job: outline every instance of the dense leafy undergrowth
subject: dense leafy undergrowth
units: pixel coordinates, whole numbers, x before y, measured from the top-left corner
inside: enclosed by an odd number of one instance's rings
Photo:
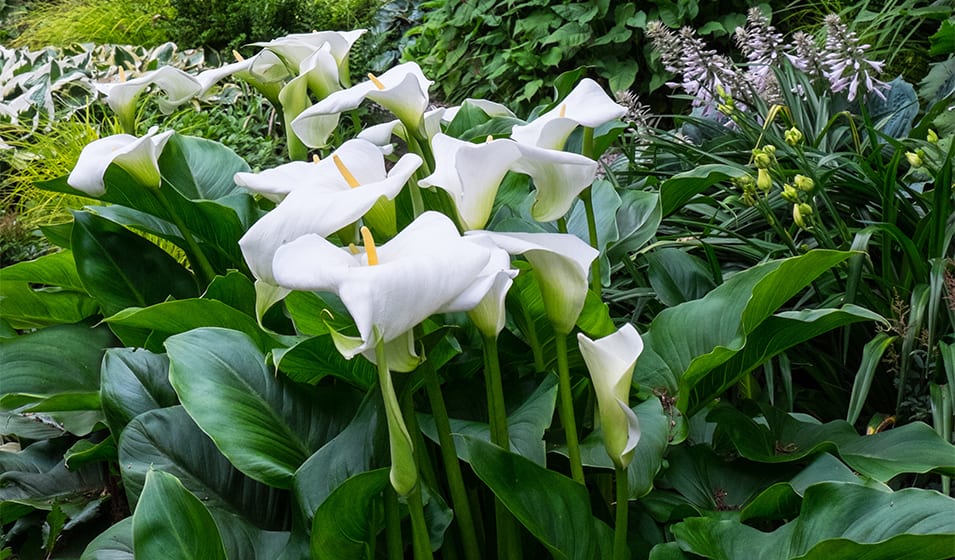
[[[712,55],[694,33],[649,25],[662,60],[695,109],[672,129],[657,129],[578,69],[555,77],[554,100],[519,115],[495,99],[469,99],[454,107],[429,108],[431,82],[416,63],[405,63],[351,84],[347,54],[360,32],[294,34],[262,44],[255,55],[229,64],[148,63],[124,81],[118,72],[80,76],[82,111],[52,93],[13,117],[37,118],[35,134],[56,137],[78,125],[94,132],[54,168],[38,171],[35,156],[11,140],[5,165],[51,197],[75,197],[70,214],[40,228],[48,253],[0,269],[0,526],[0,557],[33,558],[521,558],[950,558],[955,534],[952,427],[955,380],[955,264],[952,260],[955,62],[943,49],[918,85],[887,77],[840,18],[828,18],[825,38],[783,41],[758,9],[749,13],[741,36],[766,48],[744,50],[745,66]],[[62,77],[54,55],[21,80],[50,93]],[[213,125],[213,113],[248,107],[249,135]]]

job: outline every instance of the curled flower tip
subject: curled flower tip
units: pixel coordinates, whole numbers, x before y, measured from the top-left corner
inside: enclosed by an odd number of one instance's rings
[[[385,86],[375,75],[369,72],[367,75],[369,79],[375,86],[379,90],[384,90]]]
[[[354,188],[360,186],[359,182],[345,165],[341,159],[336,153],[332,157],[335,164],[340,173],[350,187]]]
[[[371,232],[368,227],[362,226],[360,229],[360,233],[362,237],[366,253],[368,266],[378,265],[379,263],[376,246]]]

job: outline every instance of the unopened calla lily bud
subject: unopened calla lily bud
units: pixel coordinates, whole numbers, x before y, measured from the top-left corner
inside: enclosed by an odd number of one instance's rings
[[[644,347],[642,339],[633,326],[628,323],[614,333],[596,340],[591,340],[582,333],[578,334],[579,349],[591,376],[597,399],[598,411],[604,444],[608,454],[617,468],[624,469],[631,463],[634,450],[641,436],[639,421],[629,405],[629,396],[634,366]]]

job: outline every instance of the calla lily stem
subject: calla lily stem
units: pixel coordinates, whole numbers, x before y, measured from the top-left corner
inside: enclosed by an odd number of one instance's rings
[[[614,560],[627,560],[628,556],[627,537],[629,502],[628,473],[626,468],[622,468],[618,466],[615,471],[616,485],[616,506],[615,525],[614,548],[613,556]]]
[[[387,554],[388,560],[403,560],[403,545],[400,525],[401,521],[397,494],[394,489],[389,486],[384,490],[385,528]]]
[[[412,491],[407,498],[412,527],[413,547],[414,556],[415,560],[422,560],[433,559],[429,535],[423,509],[421,485],[419,483]]]
[[[561,422],[565,431],[572,478],[581,484],[585,483],[573,404],[573,398],[569,370],[566,334],[562,333],[555,333],[555,341],[558,372],[558,390]]]
[[[588,187],[580,195],[584,205],[588,228],[589,239],[591,246],[600,251],[596,223],[592,193],[592,187]],[[601,296],[602,290],[601,276],[600,257],[598,256],[591,264],[591,289],[596,295]]]
[[[167,212],[172,221],[176,226],[189,249],[189,253],[188,258],[196,273],[199,277],[203,287],[207,286],[215,278],[216,274],[211,264],[199,245],[182,219],[172,206],[166,196],[165,188],[175,188],[167,182],[163,181],[165,185],[153,191],[160,203]]]
[[[434,419],[456,519],[460,530],[466,560],[480,560],[481,555],[471,511],[470,503],[464,483],[451,430],[449,418],[437,375],[432,364],[428,359],[420,366],[425,382],[425,386]]]

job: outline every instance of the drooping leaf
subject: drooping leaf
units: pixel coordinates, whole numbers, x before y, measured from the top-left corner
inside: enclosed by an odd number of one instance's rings
[[[697,194],[718,183],[747,174],[746,170],[740,167],[723,164],[709,164],[700,166],[690,171],[675,175],[662,183],[660,187],[660,192],[662,211],[663,216],[668,216]]]
[[[136,558],[147,560],[166,558],[175,558],[183,560],[226,560],[226,552],[218,529],[212,516],[199,499],[183,487],[174,475],[151,469],[146,478],[146,483],[132,519],[133,544]]]
[[[472,468],[480,479],[488,486],[520,523],[558,559],[589,559],[601,557],[612,549],[610,528],[592,515],[588,493],[582,485],[554,471],[548,470],[518,455],[506,452],[494,445],[478,439],[465,437]]]
[[[943,560],[951,557],[951,544],[955,534],[955,500],[930,490],[910,488],[894,492],[888,492],[851,483],[827,482],[807,488],[798,518],[771,532],[765,533],[736,521],[707,517],[690,518],[673,526],[673,533],[684,550],[709,558],[759,558],[767,560],[843,560],[865,558],[871,560]]]
[[[106,531],[101,533],[89,543],[79,560],[134,560],[133,537],[132,525],[133,517],[128,517],[109,527]]]
[[[84,292],[61,290],[57,288],[35,288],[27,281],[7,281],[5,268],[3,280],[0,284],[0,300],[3,306],[3,318],[13,327],[19,329],[36,329],[54,325],[76,323],[95,315],[99,310],[99,303]]]
[[[357,558],[371,558],[370,554],[377,531],[372,530],[380,526],[383,515],[381,511],[382,493],[389,487],[389,468],[383,468],[354,475],[346,480],[333,491],[317,510],[312,523],[311,552],[313,557],[318,558],[349,560]]]
[[[277,377],[265,364],[265,357],[248,336],[240,332],[217,328],[201,328],[170,337],[165,343],[170,361],[170,380],[186,410],[236,467],[250,477],[280,488],[290,488],[295,471],[318,449],[343,429],[354,414],[357,404],[354,392],[344,387],[324,387],[321,391]]]
[[[177,405],[179,400],[168,380],[169,360],[164,354],[156,354],[143,349],[115,348],[107,351],[103,359],[101,372],[102,376],[100,392],[103,411],[113,433],[118,437],[124,427],[137,415],[150,410]]]
[[[4,393],[24,393],[36,395],[50,395],[72,392],[94,392],[99,390],[100,380],[100,365],[105,349],[117,343],[107,328],[77,324],[55,326],[43,329],[11,339],[0,339],[0,353],[3,357],[3,366],[0,370],[0,386]]]
[[[78,273],[87,291],[96,299],[107,314],[112,314],[128,307],[143,307],[164,301],[171,296],[178,299],[198,296],[196,282],[192,275],[167,253],[152,243],[117,224],[86,212],[75,212],[71,243],[73,248]]]

